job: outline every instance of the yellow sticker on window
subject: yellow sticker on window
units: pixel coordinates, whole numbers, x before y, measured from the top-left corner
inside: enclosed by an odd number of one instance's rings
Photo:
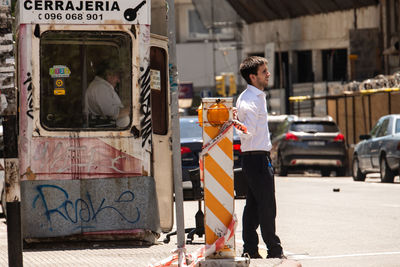
[[[54,89],[54,95],[65,95],[65,89],[61,88],[57,88],[59,89]]]
[[[63,81],[61,79],[57,79],[56,82],[55,81],[57,87],[61,87],[63,85]]]

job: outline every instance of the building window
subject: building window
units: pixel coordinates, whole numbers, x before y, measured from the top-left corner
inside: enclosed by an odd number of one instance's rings
[[[188,11],[189,25],[189,36],[192,38],[197,38],[204,37],[204,38],[208,37],[209,33],[208,29],[205,27],[200,18],[198,12],[195,11],[197,10],[190,10]]]
[[[168,109],[168,93],[167,66],[167,52],[163,48],[152,46],[150,49],[150,68],[154,77],[155,75],[160,82],[155,85],[151,84],[151,105],[152,125],[153,133],[160,135],[164,135],[168,133],[168,116],[169,118]]]
[[[335,50],[322,50],[322,54],[323,76],[323,81],[343,81],[347,80],[347,49],[337,49]]]
[[[306,50],[308,51],[297,51],[297,62],[298,80],[297,78],[298,83],[314,82],[314,75],[312,69],[312,54],[311,50]]]
[[[274,87],[277,88],[286,88],[288,83],[289,73],[289,69],[288,52],[275,52],[275,67]],[[282,78],[280,74],[282,70],[283,76],[282,74]]]

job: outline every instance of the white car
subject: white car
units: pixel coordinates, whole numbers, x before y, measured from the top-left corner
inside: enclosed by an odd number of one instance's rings
[[[369,134],[361,135],[360,138],[361,141],[355,146],[353,157],[353,177],[354,181],[364,181],[367,173],[380,173],[381,177],[381,182],[386,183],[393,183],[395,176],[399,174],[400,166],[400,114],[392,114],[381,117],[372,129]]]

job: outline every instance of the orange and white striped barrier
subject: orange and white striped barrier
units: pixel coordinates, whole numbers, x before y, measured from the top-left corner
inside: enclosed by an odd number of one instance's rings
[[[232,209],[229,223],[225,229],[217,232],[222,236],[218,237],[212,244],[206,242],[206,245],[191,254],[186,254],[186,248],[178,248],[172,251],[172,255],[156,264],[150,264],[149,267],[183,266],[194,267],[201,261],[210,256],[215,257],[216,254],[225,256],[227,247],[230,249],[229,244],[234,244],[234,235],[237,224],[237,219]],[[215,149],[222,149],[220,148],[216,148],[221,146],[220,142],[226,146],[227,138],[231,140],[231,150],[233,155],[232,145],[233,133],[232,135],[233,126],[239,131],[243,133],[247,133],[247,129],[243,124],[236,120],[229,119],[217,128],[216,136],[204,143],[202,151],[200,154],[200,166],[202,181],[204,182],[204,158],[216,147]],[[205,121],[207,126],[207,120],[204,118],[199,120],[202,127],[202,122]],[[233,246],[233,250],[227,252],[235,254],[235,249]],[[233,171],[233,161],[231,158],[231,167]],[[215,237],[215,231],[210,234]],[[207,191],[210,192],[216,192],[212,189]],[[232,203],[234,202],[233,195],[232,197]],[[231,179],[233,182],[233,173]],[[207,239],[207,231],[206,233],[206,241]],[[207,208],[207,203],[205,203],[205,204]],[[208,228],[211,229],[210,225]]]
[[[205,225],[205,238],[206,246],[210,246],[216,242],[226,232],[233,217],[234,209],[234,191],[233,168],[233,129],[232,124],[221,131],[222,124],[227,121],[232,121],[232,116],[233,98],[203,98],[202,103],[203,144],[210,144],[206,150],[204,149],[201,155],[203,172],[204,184]],[[227,241],[223,247],[217,250],[211,255],[208,256],[211,258],[235,258],[235,241],[233,237]]]

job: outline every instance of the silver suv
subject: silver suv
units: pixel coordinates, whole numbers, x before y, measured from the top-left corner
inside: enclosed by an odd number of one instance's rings
[[[346,171],[347,155],[345,140],[344,136],[340,131],[338,127],[331,117],[314,117],[310,118],[300,117],[284,121],[280,126],[275,134],[276,137],[272,140],[273,147],[271,151],[271,156],[278,174],[285,177],[289,171],[313,169],[320,171],[322,176],[330,176],[331,172],[335,171],[337,176],[344,176]]]

